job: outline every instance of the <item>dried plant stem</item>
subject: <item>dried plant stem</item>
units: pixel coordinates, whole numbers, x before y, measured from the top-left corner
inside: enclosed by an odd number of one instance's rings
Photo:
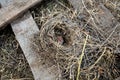
[[[79,80],[80,70],[81,64],[84,54],[85,49],[89,35],[87,35],[86,38],[83,48],[82,53],[79,58],[78,63],[78,70],[76,71],[78,71],[77,75],[76,80]]]

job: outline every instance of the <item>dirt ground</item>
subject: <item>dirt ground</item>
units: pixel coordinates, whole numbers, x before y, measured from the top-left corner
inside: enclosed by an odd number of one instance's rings
[[[40,31],[40,33],[36,39],[36,43],[37,42],[41,43],[37,46],[43,47],[41,48],[45,51],[49,51],[53,50],[54,56],[52,56],[55,60],[55,64],[59,65],[59,67],[61,71],[62,80],[115,80],[120,80],[120,29],[120,25],[116,26],[117,22],[120,23],[120,1],[118,0],[86,0],[84,1],[89,1],[85,3],[86,7],[83,11],[84,12],[79,12],[77,13],[73,8],[72,4],[68,3],[68,1],[64,0],[46,0],[36,6],[30,10],[32,14],[34,19],[39,27]],[[34,80],[33,77],[32,73],[23,53],[16,39],[12,30],[9,25],[8,27],[1,31],[0,32],[0,80],[12,80],[16,79],[25,80]],[[111,23],[109,21],[105,21],[105,17],[104,15],[102,19],[100,14],[101,21],[97,20],[97,10],[99,13],[99,10],[96,4],[102,4],[103,9],[109,11],[108,15],[112,15],[112,19],[114,17],[115,22]],[[93,19],[94,23],[90,21],[89,23],[89,19]],[[111,24],[110,27],[106,27],[106,25],[110,26],[107,23]],[[51,56],[49,55],[44,55],[47,56]],[[85,46],[85,48],[82,47]],[[83,54],[83,56],[80,55]],[[89,36],[88,38],[86,37]],[[87,42],[86,44],[84,43]]]

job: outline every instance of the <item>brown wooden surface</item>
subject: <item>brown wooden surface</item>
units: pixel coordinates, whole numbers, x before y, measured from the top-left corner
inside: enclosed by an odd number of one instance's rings
[[[15,19],[17,18],[28,9],[33,6],[42,1],[43,0],[14,0],[14,2],[10,5],[7,6],[0,9],[0,29],[5,25],[9,24],[10,23]]]

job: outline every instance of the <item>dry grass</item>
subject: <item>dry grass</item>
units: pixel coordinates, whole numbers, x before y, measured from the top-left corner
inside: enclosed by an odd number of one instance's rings
[[[37,6],[31,10],[31,14],[32,13],[35,20],[38,25],[40,30],[40,34],[38,34],[35,43],[37,42],[37,47],[38,51],[44,51],[49,53],[47,55],[42,53],[42,55],[44,62],[48,63],[47,66],[50,66],[49,62],[53,61],[54,65],[58,67],[59,71],[59,77],[63,79],[60,80],[77,80],[79,77],[79,80],[114,80],[120,76],[120,44],[120,25],[115,26],[114,25],[112,29],[106,28],[104,31],[104,27],[98,27],[96,23],[97,22],[99,22],[99,20],[95,20],[96,16],[95,17],[96,12],[93,12],[98,9],[96,8],[98,7],[94,6],[94,2],[97,3],[101,3],[106,6],[118,22],[120,22],[120,1],[118,0],[82,0],[82,4],[84,5],[84,9],[83,12],[76,13],[78,11],[74,11],[71,5],[70,6],[66,0],[60,0],[53,1],[49,0],[42,3]],[[0,33],[0,74],[1,80],[5,80],[9,79],[13,80],[17,79],[18,80],[31,80],[34,78],[33,77],[28,64],[20,48],[19,49],[19,45],[15,39],[15,37],[12,32],[12,30],[7,29],[7,31],[5,30]],[[91,26],[90,22],[92,20],[93,24]],[[88,37],[90,38],[86,39],[86,35],[90,36]],[[83,50],[83,46],[85,47]],[[84,54],[84,56],[82,55],[80,54]],[[78,63],[79,61],[79,65],[78,67]],[[87,41],[87,43],[84,42]],[[88,1],[87,3],[85,2]]]
[[[15,80],[13,79],[20,80],[33,80],[33,76],[29,66],[27,62],[21,49],[20,48],[18,43],[16,39],[15,38],[14,34],[13,34],[11,29],[10,28],[6,28],[6,29],[1,31],[0,34],[0,80]],[[8,27],[10,27],[9,25]]]
[[[88,34],[86,37],[86,38],[83,48],[82,53],[79,58],[78,63],[78,71],[77,69],[78,73],[77,71],[77,76],[76,80],[79,80],[80,73],[80,69],[82,61],[84,54],[85,49],[87,42],[88,38]]]
[[[51,56],[51,54],[54,60],[54,64],[58,67],[60,75],[59,77],[63,80],[113,80],[120,76],[120,71],[119,67],[115,67],[119,65],[118,63],[117,65],[118,59],[116,62],[116,54],[118,55],[119,52],[114,52],[117,50],[119,51],[120,49],[118,49],[117,45],[119,45],[120,41],[119,37],[120,37],[119,33],[120,31],[119,27],[120,25],[113,26],[113,29],[107,28],[105,28],[109,30],[104,30],[104,27],[98,27],[94,18],[96,17],[95,14],[94,10],[98,10],[96,6],[92,6],[95,1],[91,0],[89,0],[90,4],[89,6],[82,0],[85,10],[84,12],[80,12],[78,13],[75,11],[73,9],[70,5],[63,1],[59,1],[58,0],[54,1],[50,1],[52,2],[46,1],[45,5],[34,8],[32,11],[33,16],[38,25],[40,29],[40,33],[37,37],[36,41],[40,43],[39,44],[40,50],[43,50],[49,53],[45,56]],[[86,41],[86,34],[90,37],[87,41],[86,48],[82,49],[84,45],[84,41]],[[84,56],[81,57],[79,67],[78,64],[79,56],[84,53]],[[105,5],[108,1],[98,1],[95,3],[102,3]],[[90,23],[91,19],[92,20],[94,24],[92,26]],[[112,34],[108,34],[105,31],[107,31],[111,33]],[[112,15],[118,15],[118,13],[114,12],[115,14]],[[118,4],[116,4],[116,8],[118,8]],[[117,21],[119,21],[118,17],[117,16]],[[117,39],[117,41],[113,40]]]

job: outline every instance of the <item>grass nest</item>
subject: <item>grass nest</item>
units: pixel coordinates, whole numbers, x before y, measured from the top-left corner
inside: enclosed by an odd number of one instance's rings
[[[34,18],[38,25],[40,30],[40,34],[37,35],[35,42],[39,47],[39,51],[41,52],[41,50],[46,52],[49,54],[44,54],[44,56],[50,56],[43,59],[51,60],[46,58],[50,58],[53,59],[54,63],[58,68],[60,71],[59,73],[62,79],[63,80],[110,80],[114,80],[118,77],[120,76],[120,68],[118,63],[119,63],[120,40],[120,32],[120,25],[116,26],[113,26],[113,29],[105,28],[108,30],[106,31],[116,32],[112,34],[115,36],[110,36],[104,31],[104,27],[95,28],[95,27],[91,25],[83,18],[88,17],[89,17],[86,12],[86,11],[78,13],[77,12],[73,10],[72,6],[63,0],[59,1],[60,0],[54,0],[52,1],[43,1],[44,5],[35,7],[34,10],[31,10],[31,14],[32,12]],[[119,20],[118,17],[117,20]]]

